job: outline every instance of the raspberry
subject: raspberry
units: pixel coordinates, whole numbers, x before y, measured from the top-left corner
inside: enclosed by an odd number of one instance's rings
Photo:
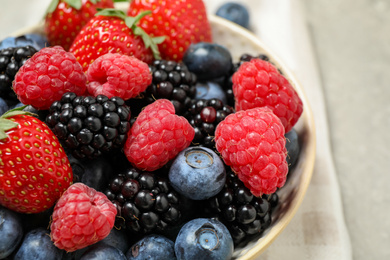
[[[44,110],[48,109],[53,102],[61,99],[62,95],[67,92],[73,92],[79,95],[85,94],[86,86],[86,77],[81,66],[72,53],[66,52],[61,46],[56,46],[42,49],[25,62],[16,75],[13,84],[13,88],[19,99],[24,105],[31,105],[37,109]]]
[[[136,97],[139,93],[144,91],[152,82],[152,76],[149,70],[148,64],[132,56],[124,55],[116,53],[108,53],[98,58],[88,67],[87,76],[89,83],[87,87],[90,94],[94,96],[101,94],[110,98],[115,96],[120,97],[125,100]]]
[[[125,154],[134,167],[142,170],[151,171],[159,169],[178,154],[182,150],[189,146],[194,137],[195,132],[187,120],[183,117],[175,115],[175,108],[169,100],[165,99],[159,99],[149,105],[139,114],[130,131],[124,149]]]
[[[110,232],[114,224],[117,211],[115,206],[104,194],[93,189],[82,183],[76,183],[69,187],[59,199],[53,211],[51,227],[51,239],[58,248],[71,252],[95,243],[105,238]]]
[[[216,148],[220,152],[225,163],[237,174],[239,178],[251,191],[253,195],[258,196],[274,193],[279,186],[279,188],[284,185],[288,171],[288,167],[286,159],[287,152],[285,146],[284,128],[280,119],[269,109],[264,107],[238,111],[238,112],[229,115],[216,128],[215,136]]]
[[[257,107],[261,107],[268,106],[281,120],[286,132],[290,131],[298,120],[303,110],[303,104],[297,93],[287,79],[269,62],[259,59],[253,59],[248,62],[244,62],[233,76],[233,91],[235,99],[235,105],[236,111],[249,109]]]

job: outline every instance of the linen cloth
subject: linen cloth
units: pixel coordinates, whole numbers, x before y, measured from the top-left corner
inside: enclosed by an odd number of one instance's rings
[[[300,0],[235,0],[247,6],[250,14],[250,29],[256,35],[279,57],[296,76],[301,83],[309,100],[314,115],[317,134],[317,149],[316,160],[312,180],[302,205],[288,226],[263,254],[257,260],[281,260],[285,259],[300,260],[352,260],[352,255],[349,237],[345,223],[336,172],[334,166],[329,142],[327,118],[325,105],[320,78],[304,14],[304,8]],[[0,0],[0,40],[18,29],[38,23],[42,18],[47,7],[51,0]],[[204,0],[209,13],[214,13],[225,0]]]

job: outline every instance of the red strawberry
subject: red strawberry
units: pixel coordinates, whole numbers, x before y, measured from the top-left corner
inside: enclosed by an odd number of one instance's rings
[[[166,36],[165,42],[158,46],[163,59],[170,60],[181,61],[184,53],[192,43],[205,42],[212,42],[211,27],[207,17],[205,6],[203,0],[183,0],[179,1],[175,0],[132,0],[128,12],[129,15],[135,15],[146,10],[151,10],[153,15],[142,18],[139,26],[145,30],[150,36]]]
[[[68,188],[58,201],[54,208],[52,216],[51,231],[51,239],[58,248],[66,250],[68,252],[72,252],[78,249],[84,248],[105,238],[110,232],[114,225],[115,219],[117,212],[116,207],[104,194],[93,189],[82,183],[75,183]]]
[[[15,211],[26,213],[36,213],[41,212],[53,206],[62,193],[70,186],[73,180],[73,174],[67,157],[59,141],[47,125],[36,118],[25,114],[25,112],[20,110],[24,107],[7,112],[0,119],[0,204]]]
[[[278,187],[282,187],[284,185],[288,171],[288,167],[286,159],[287,152],[285,146],[284,128],[279,118],[269,109],[265,107],[259,108],[244,110],[228,115],[217,127],[215,133],[215,141],[217,150],[221,154],[224,161],[227,165],[231,166],[232,170],[237,174],[239,178],[251,191],[253,195],[258,196],[274,193]]]
[[[94,16],[97,11],[97,8],[114,8],[113,0],[53,0],[50,4],[45,18],[44,29],[49,41],[52,46],[56,45],[60,45],[66,50],[68,50],[74,39],[79,32],[88,21]]]
[[[152,38],[136,25],[143,16],[150,14],[150,12],[144,12],[135,17],[128,17],[123,11],[112,9],[106,9],[97,13],[95,17],[89,21],[77,36],[69,50],[75,55],[77,59],[86,71],[90,65],[99,57],[107,53],[118,53],[133,56],[149,64],[155,59],[160,59],[157,44],[162,42],[165,38],[161,37]]]
[[[236,73],[234,73],[232,78],[233,84],[233,91],[235,99],[235,105],[236,111],[249,109],[257,107],[268,107],[280,118],[285,128],[285,133],[289,132],[298,120],[303,111],[303,105],[301,100],[297,93],[287,79],[269,62],[259,59],[252,59],[251,61],[245,62],[241,65]]]
[[[187,120],[183,117],[176,115],[173,104],[168,99],[158,99],[153,103],[145,107],[143,111],[139,115],[133,125],[128,135],[128,138],[124,148],[124,151],[129,161],[136,167],[141,170],[152,171],[159,169],[176,156],[182,150],[189,146],[194,137],[195,132]]]

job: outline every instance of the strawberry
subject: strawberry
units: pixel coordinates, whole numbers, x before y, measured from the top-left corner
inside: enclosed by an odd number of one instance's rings
[[[129,15],[135,15],[143,11],[148,10],[152,10],[152,15],[141,18],[139,26],[145,30],[145,32],[152,36],[166,36],[166,40],[159,47],[162,58],[168,60],[181,61],[185,52],[191,43],[208,42],[212,42],[211,27],[207,17],[205,6],[203,0],[183,0],[179,1],[175,0],[132,0],[128,12]]]
[[[46,124],[22,110],[24,106],[10,111],[0,117],[0,204],[15,211],[25,213],[36,213],[41,212],[53,206],[62,193],[72,184],[73,178],[73,174],[67,157],[61,145],[56,137]]]
[[[60,45],[67,51],[78,33],[89,20],[94,16],[97,11],[97,8],[113,8],[114,6],[112,0],[52,0],[46,13],[44,27],[45,32],[51,45]]]
[[[157,45],[163,41],[165,37],[158,37],[152,38],[136,25],[142,17],[151,13],[150,11],[141,13],[135,17],[130,17],[120,10],[112,9],[104,9],[96,14],[94,18],[90,20],[77,36],[70,48],[70,52],[74,54],[79,62],[83,67],[86,72],[89,66],[99,57],[107,53],[118,53],[133,56],[149,64],[155,59],[159,59],[160,57]]]

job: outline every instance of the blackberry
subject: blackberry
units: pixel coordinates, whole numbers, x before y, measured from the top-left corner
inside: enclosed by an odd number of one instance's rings
[[[180,223],[182,216],[180,209],[181,198],[178,193],[174,191],[169,182],[168,178],[161,173],[156,174],[151,172],[142,172],[134,168],[130,168],[118,174],[110,181],[105,193],[108,198],[117,206],[117,216],[115,226],[127,229],[131,233],[141,235],[154,232],[161,232]]]
[[[15,94],[12,90],[12,82],[15,76],[19,69],[25,62],[28,59],[38,51],[32,46],[24,46],[22,47],[11,47],[4,49],[0,50],[0,96],[11,103],[15,103],[19,102]]]
[[[153,75],[153,80],[151,85],[149,85],[145,92],[141,93],[144,95],[145,105],[152,103],[156,99],[167,99],[171,101],[175,108],[176,114],[182,115],[192,99],[195,97],[196,91],[196,86],[197,79],[194,73],[190,72],[184,63],[178,63],[174,61],[162,60],[156,60],[149,67]]]
[[[63,95],[61,100],[53,102],[45,121],[59,139],[65,148],[69,149],[74,157],[78,159],[82,159],[87,158],[91,159],[100,156],[102,153],[110,151],[116,148],[122,148],[126,140],[130,125],[129,121],[131,115],[130,108],[125,104],[124,100],[118,97],[109,98],[103,95],[98,95],[97,97],[87,96],[77,96],[75,93],[69,92]]]
[[[192,100],[189,108],[184,115],[193,127],[195,131],[195,135],[193,141],[194,144],[201,145],[211,149],[215,149],[215,145],[214,138],[215,130],[217,126],[220,122],[226,118],[226,116],[234,112],[234,110],[231,106],[222,104],[224,103],[218,99],[215,98],[211,99],[206,99]]]
[[[253,196],[249,189],[245,187],[245,186],[231,170],[228,170],[226,182],[224,187],[219,194],[207,200],[206,205],[206,211],[210,212],[212,217],[216,217],[227,226],[232,236],[233,240],[236,245],[247,240],[248,237],[252,238],[257,235],[261,235],[264,230],[270,226],[271,222],[271,216],[273,209],[278,205],[278,196],[276,193],[269,195],[263,195],[262,198]]]

